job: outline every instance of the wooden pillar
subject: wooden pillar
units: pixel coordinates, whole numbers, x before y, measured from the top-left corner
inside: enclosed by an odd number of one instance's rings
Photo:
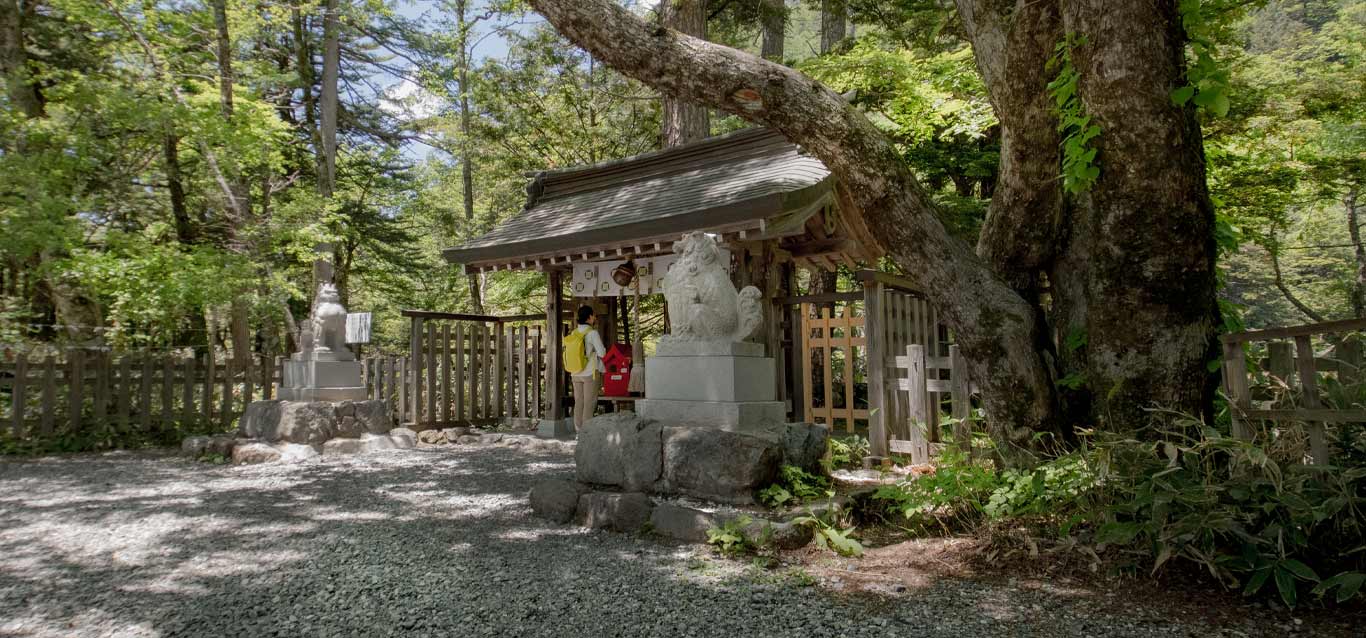
[[[410,323],[410,349],[407,381],[408,389],[406,398],[407,403],[404,407],[405,418],[404,422],[416,423],[421,421],[421,370],[420,363],[422,355],[422,340],[423,320],[419,317],[412,317]]]
[[[547,291],[546,333],[545,341],[546,359],[545,365],[547,404],[543,418],[557,422],[563,418],[561,402],[563,397],[563,364],[561,354],[561,339],[560,320],[563,312],[562,281],[562,273],[556,270],[547,271],[548,286]]]
[[[791,399],[793,422],[805,422],[810,416],[804,411],[806,378],[803,372],[807,363],[801,359],[806,353],[803,347],[805,336],[802,329],[803,310],[801,304],[793,304],[787,307],[787,319],[792,340],[788,345],[787,359],[789,363],[787,367],[790,376],[789,395]],[[789,264],[784,275],[789,293],[794,296],[797,292],[796,277],[796,268]]]
[[[864,300],[866,351],[868,379],[869,427],[870,455],[874,457],[888,457],[887,416],[886,357],[887,346],[884,342],[882,324],[884,320],[883,303],[884,292],[883,283],[875,280],[867,280],[864,285]]]

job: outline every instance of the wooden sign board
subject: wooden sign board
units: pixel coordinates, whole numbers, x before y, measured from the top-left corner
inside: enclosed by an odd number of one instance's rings
[[[367,344],[371,342],[372,322],[371,313],[348,313],[346,317],[346,329],[345,342],[349,344]]]

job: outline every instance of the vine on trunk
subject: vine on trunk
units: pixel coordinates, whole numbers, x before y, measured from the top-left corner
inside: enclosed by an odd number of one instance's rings
[[[1079,75],[1071,60],[1071,48],[1086,44],[1085,37],[1070,34],[1056,45],[1053,57],[1048,61],[1047,70],[1057,70],[1057,76],[1047,86],[1049,93],[1054,99],[1059,118],[1058,130],[1062,137],[1062,176],[1064,189],[1069,193],[1078,194],[1089,190],[1100,175],[1100,169],[1095,160],[1098,150],[1089,144],[1101,134],[1101,127],[1091,122],[1091,118],[1084,113],[1077,91]]]

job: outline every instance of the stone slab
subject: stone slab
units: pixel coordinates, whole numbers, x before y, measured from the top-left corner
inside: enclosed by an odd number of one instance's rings
[[[716,355],[743,357],[765,357],[765,347],[763,343],[723,341],[679,340],[665,338],[660,340],[656,347],[655,356],[693,356]]]
[[[326,401],[330,402],[341,401],[353,401],[366,400],[368,393],[364,386],[329,388],[291,388],[281,386],[278,395],[281,400],[292,401]]]
[[[657,423],[641,419],[633,413],[625,412],[600,416],[588,421],[578,435],[575,452],[576,478],[581,483],[620,486],[631,491],[648,490],[660,477],[662,465],[662,427]]]
[[[774,359],[766,357],[741,357],[726,355],[701,355],[697,356],[654,356],[646,359],[646,381],[645,396],[649,399],[697,401],[772,401],[776,398],[775,371]]]
[[[654,399],[637,400],[635,408],[638,416],[666,424],[716,428],[729,431],[742,431],[768,429],[775,423],[782,423],[786,417],[786,405],[780,401],[716,402]]]
[[[705,542],[708,537],[708,530],[717,525],[711,513],[692,508],[668,503],[663,503],[656,506],[651,513],[650,522],[654,532],[663,536],[687,542]]]
[[[620,532],[638,532],[650,518],[653,503],[645,494],[637,492],[629,493],[591,492],[580,496],[577,505],[575,518],[580,524],[593,529],[608,529]]]
[[[291,360],[282,363],[282,387],[291,389],[308,388],[338,388],[363,387],[362,378],[362,364],[357,361],[320,361],[316,360],[296,361]]]
[[[588,491],[586,487],[576,482],[563,480],[548,480],[536,484],[529,492],[529,499],[534,515],[558,523],[566,523],[573,519],[576,513],[580,497]]]

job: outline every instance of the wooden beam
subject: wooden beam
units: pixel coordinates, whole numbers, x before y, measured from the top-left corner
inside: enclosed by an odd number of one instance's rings
[[[546,353],[545,381],[547,404],[544,418],[557,422],[564,417],[561,409],[563,365],[561,354],[560,318],[564,311],[563,302],[561,272],[551,271],[547,277],[547,300],[545,349]]]
[[[845,238],[837,238],[833,239],[819,239],[785,247],[792,255],[802,257],[835,253],[854,253],[858,248],[855,241]]]
[[[924,297],[923,293],[917,283],[905,277],[889,273],[867,269],[856,271],[856,277],[866,285],[872,281],[878,281],[893,289],[912,294],[911,296]]]
[[[1277,339],[1324,334],[1331,334],[1347,332],[1366,331],[1366,319],[1348,319],[1321,323],[1226,334],[1220,338],[1226,343],[1233,343]]]

